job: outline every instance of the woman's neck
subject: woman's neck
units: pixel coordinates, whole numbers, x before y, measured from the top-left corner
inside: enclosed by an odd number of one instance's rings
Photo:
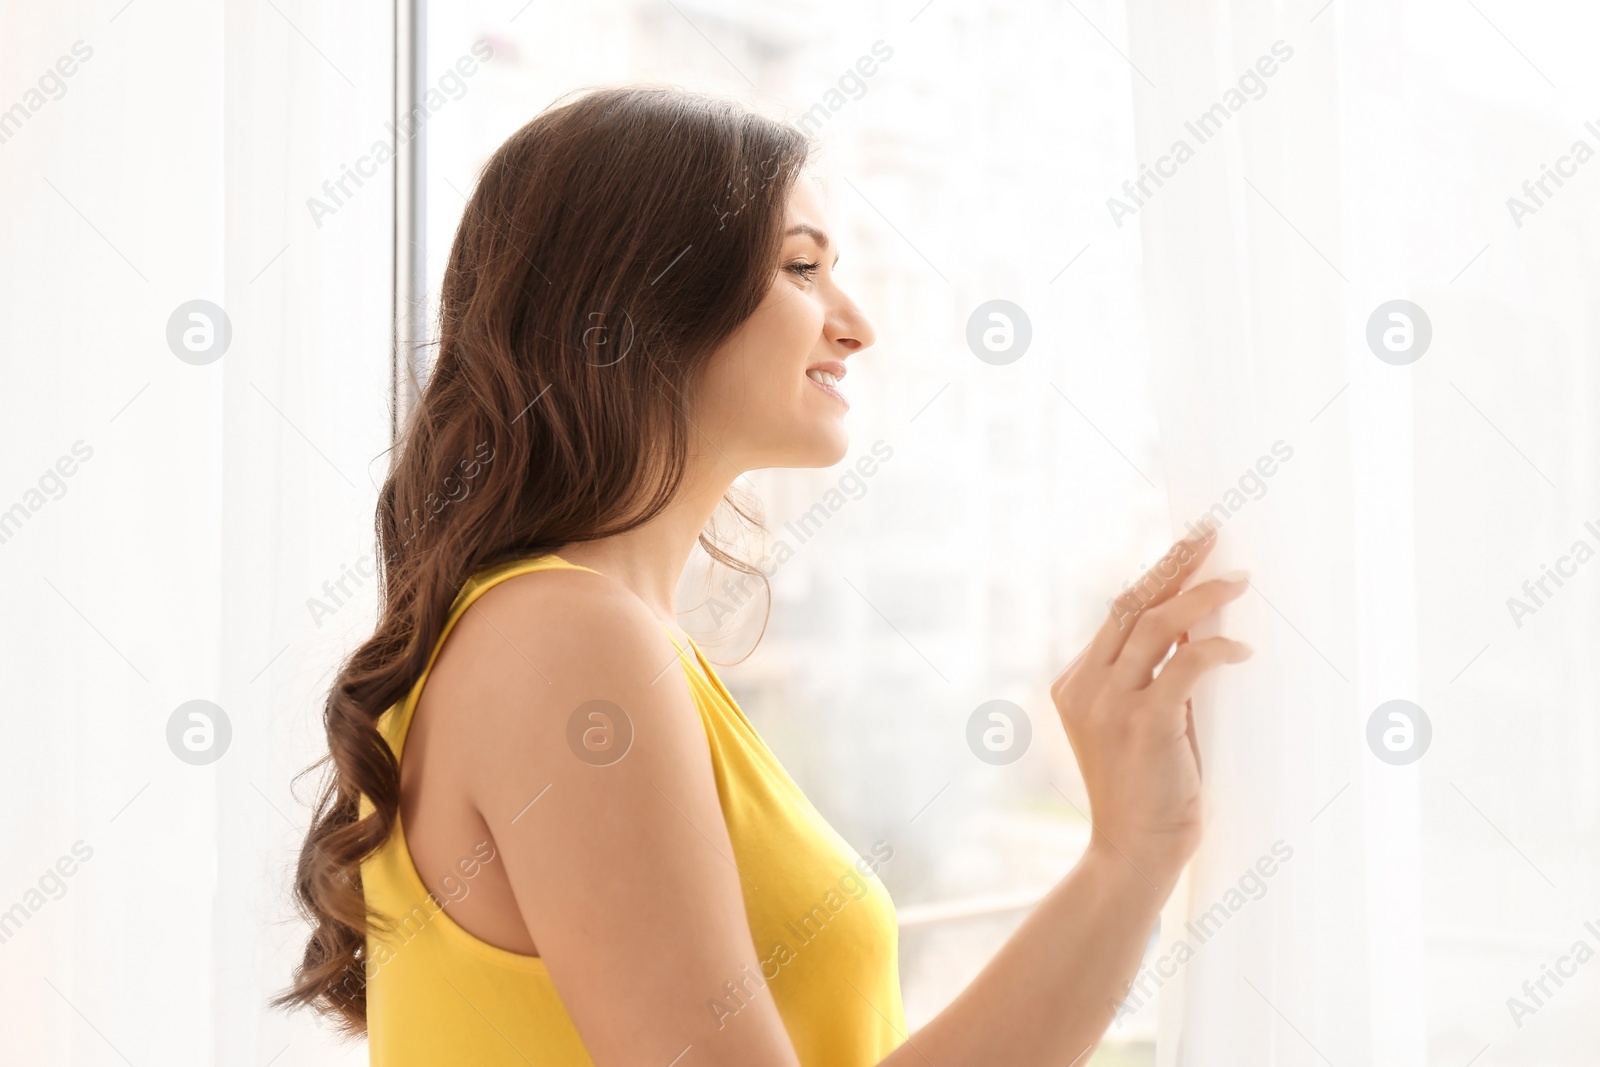
[[[659,514],[632,530],[597,540],[571,543],[557,549],[555,554],[568,562],[596,570],[628,587],[665,621],[676,627],[675,593],[684,568],[700,536],[735,478],[733,465],[716,455],[711,463],[693,459],[672,501]]]

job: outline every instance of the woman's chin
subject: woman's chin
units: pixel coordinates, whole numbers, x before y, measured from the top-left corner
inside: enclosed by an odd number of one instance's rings
[[[817,428],[785,450],[783,460],[772,466],[792,468],[824,468],[834,466],[846,457],[849,447],[849,437],[841,418],[830,426]]]
[[[817,449],[818,461],[808,465],[816,467],[830,467],[845,459],[849,449],[849,436],[841,418],[831,427],[826,439]]]

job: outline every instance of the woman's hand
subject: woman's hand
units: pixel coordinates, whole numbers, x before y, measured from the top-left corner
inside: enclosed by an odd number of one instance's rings
[[[1189,699],[1201,675],[1220,664],[1241,662],[1252,654],[1248,645],[1221,636],[1187,642],[1186,631],[1248,588],[1248,581],[1212,580],[1178,593],[1216,542],[1214,532],[1202,540],[1182,539],[1116,603],[1087,650],[1052,683],[1051,694],[1077,758],[1089,797],[1094,834],[1091,848],[1108,846],[1164,893],[1200,842],[1200,771]],[[1179,648],[1157,675],[1155,670],[1176,643]]]
[[[1087,786],[1095,834],[1085,856],[1027,916],[994,958],[948,1006],[882,1062],[878,1067],[986,1067],[1001,1064],[1029,1067],[1082,1062],[1125,1000],[1163,903],[1200,837],[1200,772],[1187,702],[1199,677],[1214,666],[1247,658],[1248,647],[1222,637],[1183,643],[1157,674],[1155,669],[1192,626],[1243,591],[1248,582],[1211,581],[1179,594],[1213,545],[1212,538],[1182,542],[1113,605],[1111,615],[1081,657],[1054,681],[1051,691]]]

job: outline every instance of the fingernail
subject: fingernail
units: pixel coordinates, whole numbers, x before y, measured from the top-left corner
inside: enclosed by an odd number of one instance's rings
[[[1236,584],[1248,582],[1249,576],[1247,571],[1235,569],[1218,576],[1218,580],[1224,581]]]
[[[1254,651],[1253,647],[1246,643],[1242,642],[1236,642],[1240,650],[1240,659],[1246,659],[1253,656]]]

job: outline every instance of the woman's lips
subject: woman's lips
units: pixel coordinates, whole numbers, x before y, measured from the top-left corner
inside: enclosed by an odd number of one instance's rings
[[[833,386],[820,381],[808,374],[807,379],[813,386],[835,398],[847,408],[849,408],[849,402],[839,390]]]

